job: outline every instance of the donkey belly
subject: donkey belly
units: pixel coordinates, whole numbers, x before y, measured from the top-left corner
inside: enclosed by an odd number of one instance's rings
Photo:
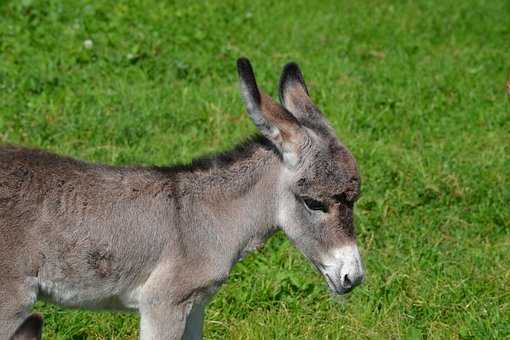
[[[119,227],[114,224],[107,224],[94,228],[88,221],[94,218],[88,217],[82,218],[84,222],[64,228],[65,221],[53,226],[51,235],[41,242],[40,250],[42,254],[37,274],[39,286],[39,294],[41,298],[60,305],[73,308],[137,310],[138,306],[138,297],[140,289],[150,273],[149,251],[138,250],[135,246],[127,246],[134,244],[127,236],[144,240],[138,234],[119,231]]]
[[[76,308],[101,309],[138,309],[138,297],[141,285],[135,272],[128,273],[121,267],[107,256],[93,255],[91,260],[90,252],[85,248],[83,253],[88,255],[83,255],[78,252],[67,254],[50,255],[46,257],[39,269],[37,276],[37,280],[39,288],[39,297],[50,302],[67,307]]]
[[[43,300],[66,307],[75,308],[83,308],[97,310],[128,310],[137,311],[140,292],[140,287],[121,289],[117,287],[108,287],[108,285],[99,285],[95,287],[89,287],[84,283],[68,282],[38,278],[39,288],[39,297]]]

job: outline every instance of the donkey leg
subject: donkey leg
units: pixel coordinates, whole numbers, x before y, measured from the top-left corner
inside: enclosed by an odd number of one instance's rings
[[[141,292],[139,307],[139,311],[141,316],[140,325],[140,340],[158,340],[156,339],[180,340],[184,333],[187,318],[191,310],[192,305],[187,301],[177,302],[175,298],[175,287],[168,282],[172,282],[172,269],[162,266],[154,271],[144,285]]]
[[[42,337],[43,318],[40,314],[34,313],[27,318],[21,325],[17,330],[11,340],[40,340]]]
[[[155,340],[159,339],[178,340],[182,339],[185,329],[187,316],[188,316],[191,310],[191,305],[185,304],[178,305],[162,304],[154,304],[150,305],[145,305],[140,308],[141,319],[140,326],[140,340]]]
[[[7,277],[0,278],[0,339],[10,339],[18,328],[29,315],[32,307],[36,300],[37,292],[37,286],[34,282],[36,280],[18,278],[14,279]]]
[[[203,336],[203,326],[205,310],[206,303],[205,301],[201,303],[195,303],[192,308],[187,320],[184,334],[183,339],[188,340],[201,340]]]

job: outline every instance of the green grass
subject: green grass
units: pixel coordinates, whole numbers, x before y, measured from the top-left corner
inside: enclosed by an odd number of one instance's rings
[[[189,160],[200,154],[227,149],[256,131],[244,112],[238,91],[235,61],[239,56],[251,57],[260,84],[274,95],[281,66],[292,59],[300,63],[316,103],[323,109],[340,136],[357,157],[363,180],[363,194],[356,211],[359,240],[366,268],[366,283],[344,299],[331,297],[322,278],[280,233],[260,252],[237,264],[230,278],[208,307],[205,334],[207,339],[470,338],[510,338],[510,101],[504,90],[510,64],[510,4],[506,1],[321,1],[236,1],[198,2],[120,1],[116,2],[20,0],[0,3],[0,142],[33,145],[88,160],[116,164],[164,164]],[[139,335],[137,315],[67,311],[40,302],[36,307],[46,318],[45,337],[51,339],[134,339]],[[92,49],[83,45],[90,38]]]

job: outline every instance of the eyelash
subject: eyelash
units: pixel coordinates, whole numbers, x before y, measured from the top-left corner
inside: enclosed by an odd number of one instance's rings
[[[306,207],[310,210],[317,211],[327,212],[328,210],[327,206],[323,203],[309,197],[303,197],[301,198]]]

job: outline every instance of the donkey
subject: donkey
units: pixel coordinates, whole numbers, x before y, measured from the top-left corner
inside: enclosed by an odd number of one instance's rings
[[[285,65],[279,83],[280,105],[259,89],[249,60],[242,58],[237,61],[241,92],[248,112],[260,134],[226,153],[194,160],[191,164],[166,167],[118,167],[92,164],[42,151],[13,146],[0,146],[0,339],[8,339],[27,316],[37,298],[71,308],[132,310],[140,313],[140,339],[201,339],[205,304],[225,280],[234,264],[249,252],[258,248],[279,227],[322,274],[333,292],[344,295],[363,281],[363,269],[356,243],[353,219],[353,206],[360,193],[360,178],[354,156],[335,138],[335,131],[312,102],[299,67],[294,63]]]

